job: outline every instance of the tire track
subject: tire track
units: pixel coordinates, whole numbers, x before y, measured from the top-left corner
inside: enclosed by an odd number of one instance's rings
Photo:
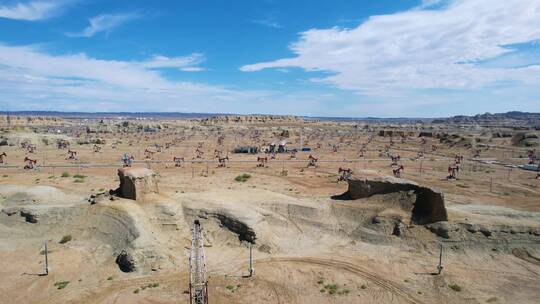
[[[381,278],[381,277],[366,270],[357,265],[347,262],[321,258],[307,257],[282,257],[280,258],[273,258],[257,260],[254,262],[259,263],[272,263],[289,262],[309,264],[337,268],[364,277],[378,286],[407,301],[408,303],[425,304],[424,302],[411,295],[409,292],[392,281]]]
[[[143,286],[152,283],[159,283],[165,285],[170,284],[179,285],[182,281],[179,275],[171,272],[170,274],[156,275],[118,280],[111,282],[99,282],[77,286],[72,286],[55,294],[54,297],[48,299],[47,303],[72,303],[87,302],[97,297],[131,288]],[[256,259],[254,264],[282,263],[286,262],[307,264],[340,269],[360,276],[366,279],[385,290],[404,300],[408,303],[426,304],[412,295],[408,291],[392,281],[384,279],[379,276],[368,271],[358,265],[344,261],[312,257],[274,257],[276,258]],[[278,303],[284,303],[278,291],[281,287],[266,281],[275,296]]]

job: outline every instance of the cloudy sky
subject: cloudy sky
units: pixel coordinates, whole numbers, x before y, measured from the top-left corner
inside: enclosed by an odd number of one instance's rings
[[[199,0],[195,1],[89,0],[0,0],[0,110],[121,111],[294,114],[315,116],[378,117],[427,117],[515,110],[540,112],[540,0],[257,0]]]

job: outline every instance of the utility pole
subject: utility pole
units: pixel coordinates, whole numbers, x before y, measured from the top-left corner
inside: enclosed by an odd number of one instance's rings
[[[47,241],[45,241],[44,244],[44,248],[45,264],[45,275],[48,275],[49,274],[48,263],[48,254]]]
[[[438,275],[440,275],[442,271],[443,268],[442,263],[442,257],[443,247],[441,243],[440,246],[439,262],[437,267],[438,271]]]
[[[250,278],[253,274],[254,273],[253,264],[252,257],[253,259],[252,252],[252,243],[249,243],[249,276]]]
[[[299,152],[302,152],[303,148],[303,128],[301,128],[300,131],[300,141]]]

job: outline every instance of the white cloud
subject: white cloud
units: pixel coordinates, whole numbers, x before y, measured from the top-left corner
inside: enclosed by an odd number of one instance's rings
[[[31,47],[16,47],[0,45],[0,64],[11,69],[28,72],[27,74],[43,77],[70,78],[77,78],[103,82],[116,85],[127,86],[146,86],[149,82],[155,85],[163,84],[163,81],[156,72],[144,69],[141,63],[131,64],[133,63],[123,61],[101,60],[88,57],[84,54],[57,56],[53,56],[45,54]]]
[[[194,53],[188,56],[178,57],[168,57],[159,55],[155,55],[148,60],[143,62],[142,65],[147,68],[176,68],[183,71],[189,72],[193,72],[204,71],[204,68],[198,67],[196,66],[204,61],[204,55],[199,53]]]
[[[256,71],[268,68],[300,67],[308,71],[327,71],[332,75],[311,79],[316,82],[331,83],[339,88],[353,90],[369,96],[384,96],[390,92],[402,96],[421,89],[478,89],[503,82],[530,85],[539,83],[539,66],[517,68],[486,67],[476,62],[492,59],[515,51],[507,45],[532,42],[540,39],[540,1],[504,0],[455,0],[446,2],[443,8],[436,10],[415,9],[390,15],[373,16],[354,29],[331,28],[327,29],[312,29],[301,33],[300,40],[290,45],[295,57],[241,66],[241,71]],[[442,1],[423,1],[429,7]]]
[[[234,90],[219,86],[190,82],[169,80],[160,74],[160,69],[171,67],[194,71],[199,68],[194,65],[202,60],[203,54],[195,54],[184,57],[167,57],[156,55],[146,60],[135,61],[104,60],[92,58],[84,54],[64,55],[50,55],[34,47],[26,46],[8,46],[0,44],[0,107],[4,109],[34,110],[39,109],[43,110],[52,109],[87,111],[145,111],[226,112],[230,111],[243,112],[257,107],[257,100],[271,100],[276,98],[263,98],[275,94],[267,91],[246,91]]]
[[[265,19],[264,19],[251,20],[251,22],[257,24],[270,28],[279,29],[283,28],[283,26],[276,21],[275,21],[273,17],[269,17]]]
[[[190,72],[197,72],[206,71],[206,69],[201,67],[197,67],[187,66],[189,67],[184,67],[180,68],[181,71]]]
[[[254,85],[253,82],[239,84],[234,88],[195,82],[174,81],[162,69],[176,69],[188,72],[203,70],[199,65],[205,60],[204,55],[196,53],[185,56],[165,56],[157,54],[145,59],[136,61],[97,59],[84,54],[52,55],[34,46],[9,46],[0,44],[0,108],[12,110],[131,111],[161,111],[296,114],[306,114],[322,116],[419,116],[463,114],[473,114],[480,111],[539,110],[540,104],[535,96],[540,96],[540,69],[538,56],[529,56],[506,45],[540,40],[540,1],[496,0],[456,0],[430,4],[429,10],[416,7],[409,11],[383,16],[374,16],[352,29],[335,28],[310,30],[302,33],[299,41],[290,45],[295,57],[243,66],[242,71],[256,71],[266,68],[274,68],[281,72],[290,67],[299,67],[309,71],[324,71],[311,82],[328,84],[345,90],[323,88],[309,89],[315,86],[303,79],[292,86],[289,80],[276,90],[255,90],[240,86]],[[254,84],[266,88],[275,86]]]
[[[422,2],[419,8],[429,8],[434,7],[440,4],[445,2],[445,0],[422,0]]]
[[[8,46],[0,44],[0,108],[7,110],[51,110],[74,111],[165,111],[227,113],[307,114],[321,115],[322,104],[332,105],[332,97],[321,95],[317,92],[301,91],[283,93],[278,91],[233,89],[221,86],[190,82],[169,80],[159,73],[161,68],[168,67],[184,69],[197,69],[193,64],[199,62],[203,56],[199,54],[182,57],[167,57],[156,55],[146,60],[136,61],[101,60],[83,54],[67,55],[50,55],[35,47],[23,46]]]
[[[420,116],[462,114],[474,114],[477,110],[459,108],[454,102],[456,98],[464,101],[459,105],[473,105],[468,101],[469,95],[447,94],[440,97],[426,93],[413,100],[405,100],[401,97],[363,99],[348,91],[336,90],[332,91],[310,90],[306,88],[280,90],[260,90],[226,87],[201,83],[170,80],[160,73],[161,69],[167,67],[183,69],[197,68],[193,63],[198,60],[179,59],[203,56],[167,57],[156,55],[145,60],[135,61],[105,60],[93,58],[83,54],[61,55],[51,55],[36,47],[24,46],[8,46],[0,44],[0,108],[4,110],[51,110],[74,111],[178,111],[182,112],[291,114],[321,116]],[[480,94],[472,97],[481,104],[488,105],[491,111],[516,110],[539,110],[540,103],[531,100],[526,96],[538,96],[540,90],[533,86],[517,94],[496,88],[487,94]],[[531,70],[531,74],[538,74],[539,70]],[[510,98],[515,104],[506,102]]]
[[[104,14],[93,17],[89,19],[90,25],[84,29],[80,32],[76,33],[68,33],[65,35],[72,37],[91,37],[98,33],[103,32],[109,32],[114,28],[119,26],[126,22],[140,17],[138,14],[131,13],[127,14]]]
[[[0,18],[3,18],[19,20],[35,21],[49,18],[55,15],[60,12],[62,8],[66,6],[69,3],[66,1],[31,1],[26,3],[20,2],[15,4],[9,5],[4,5],[0,6]]]

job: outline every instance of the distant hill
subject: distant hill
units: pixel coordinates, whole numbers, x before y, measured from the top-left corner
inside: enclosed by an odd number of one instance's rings
[[[229,114],[199,113],[190,113],[168,112],[73,112],[51,111],[11,111],[3,113],[15,116],[51,116],[63,118],[78,118],[76,119],[84,118],[91,119],[112,118],[116,118],[120,117],[130,119],[142,118],[151,119],[200,119],[212,117],[218,115],[231,115]]]
[[[431,123],[444,124],[454,124],[467,125],[474,124],[484,126],[506,126],[513,127],[517,126],[530,127],[540,127],[540,113],[522,112],[514,111],[503,113],[491,113],[479,114],[472,116],[468,116],[460,115],[447,118],[442,118],[434,119]]]
[[[401,123],[405,124],[416,123],[429,123],[455,125],[470,125],[493,126],[524,127],[540,129],[540,113],[521,112],[517,111],[510,112],[490,114],[492,113],[479,114],[472,116],[461,115],[445,118],[404,118],[400,117],[392,118],[362,117],[364,118],[342,117],[322,117],[294,116],[308,121],[313,120],[347,122],[384,123]],[[282,115],[276,115],[254,114],[249,115],[206,113],[155,112],[72,112],[50,111],[11,111],[7,112],[0,112],[0,115],[5,113],[14,116],[26,116],[57,117],[67,119],[114,119],[118,118],[125,119],[199,119],[209,121],[213,119],[221,119],[247,116],[260,117],[287,117]]]
[[[235,117],[246,117],[250,116],[255,117],[293,117],[289,115],[251,114],[243,114],[243,115],[228,113],[223,114],[213,113],[191,113],[169,112],[73,112],[51,111],[8,111],[4,112],[0,112],[0,115],[24,116],[55,117],[70,119],[112,119],[120,117],[124,119],[200,119],[204,120],[219,119],[226,117],[234,118]],[[363,118],[345,117],[321,117],[299,116],[293,116],[307,120],[336,121],[348,122],[346,121],[366,122],[408,123],[423,122],[428,122],[432,120],[431,118],[400,118],[402,117],[390,118],[364,117]]]

